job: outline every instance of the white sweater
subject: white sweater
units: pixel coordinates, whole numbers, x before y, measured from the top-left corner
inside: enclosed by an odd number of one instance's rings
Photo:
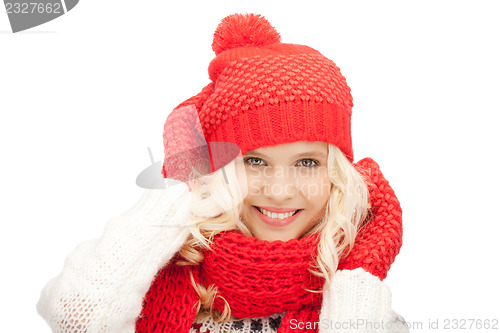
[[[180,183],[165,189],[147,189],[136,204],[126,212],[110,219],[106,225],[101,238],[81,243],[67,258],[60,274],[48,282],[42,291],[36,310],[47,322],[54,332],[89,333],[135,333],[135,319],[141,314],[143,299],[159,269],[165,265],[181,247],[189,235],[189,208],[192,195],[186,184]],[[351,271],[338,271],[333,278],[332,287],[324,293],[319,323],[295,323],[296,328],[307,325],[317,325],[320,333],[345,332],[409,332],[401,323],[405,321],[391,309],[391,293],[388,286],[370,273],[359,268]],[[239,333],[260,332],[251,329],[256,320],[260,320],[262,333],[274,332],[277,315],[265,318],[244,319],[234,326]],[[211,333],[222,332],[232,332],[231,323],[221,324],[208,319],[201,322],[195,322],[203,333],[209,328]],[[198,332],[193,327],[190,332]]]

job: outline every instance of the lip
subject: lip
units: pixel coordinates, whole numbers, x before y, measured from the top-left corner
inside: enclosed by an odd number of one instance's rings
[[[261,219],[261,220],[267,224],[275,226],[282,226],[287,225],[291,223],[301,214],[302,210],[301,208],[295,215],[294,215],[284,219],[276,219],[266,216],[268,215],[263,214],[258,210],[256,206],[253,206],[254,209]],[[293,211],[295,210],[286,209],[289,211]],[[260,207],[263,208],[267,210],[265,207]]]
[[[257,207],[262,208],[268,211],[278,213],[285,213],[292,212],[300,209],[298,208],[281,208],[269,207],[263,206],[259,206]]]

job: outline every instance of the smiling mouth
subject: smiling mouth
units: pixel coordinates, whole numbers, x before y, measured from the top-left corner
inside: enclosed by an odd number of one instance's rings
[[[271,212],[261,208],[257,206],[254,206],[259,212],[271,218],[280,219],[284,219],[295,215],[300,211],[303,209],[299,209],[293,212],[293,214],[289,214],[292,212],[285,213],[281,213]]]

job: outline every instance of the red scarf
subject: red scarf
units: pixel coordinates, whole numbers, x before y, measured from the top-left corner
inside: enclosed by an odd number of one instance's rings
[[[318,323],[323,294],[306,292],[304,288],[311,290],[321,290],[325,281],[307,271],[316,258],[319,234],[311,235],[285,242],[279,241],[270,242],[244,236],[238,231],[224,231],[215,237],[210,251],[205,252],[205,258],[199,266],[181,266],[173,264],[181,258],[178,254],[157,274],[144,300],[142,312],[136,323],[136,333],[188,333],[194,320],[199,299],[191,284],[188,270],[191,269],[196,282],[208,287],[213,284],[218,287],[218,292],[230,305],[231,315],[237,318],[265,317],[280,312],[286,312],[277,333],[306,332],[317,332],[317,330],[299,330],[290,328],[290,321]],[[360,172],[370,179],[375,186],[369,185],[371,209],[372,214],[369,224],[359,232],[353,249],[346,258],[339,263],[338,269],[354,269],[360,267],[380,278],[384,279],[401,246],[402,241],[401,208],[393,190],[383,176],[376,162],[369,158],[365,158],[354,165]],[[222,298],[217,298],[213,308],[223,311],[224,305]]]

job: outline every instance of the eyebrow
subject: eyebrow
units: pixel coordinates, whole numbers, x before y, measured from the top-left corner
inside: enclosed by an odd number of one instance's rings
[[[322,158],[326,158],[328,156],[324,153],[314,151],[316,152],[306,152],[298,154],[292,157],[293,159],[297,158],[310,157]],[[264,154],[256,152],[249,152],[243,155],[254,155],[266,158],[268,158],[269,157]]]

